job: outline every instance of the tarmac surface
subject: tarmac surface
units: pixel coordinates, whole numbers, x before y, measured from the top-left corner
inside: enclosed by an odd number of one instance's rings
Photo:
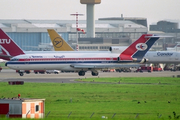
[[[102,72],[100,71],[98,76],[92,76],[90,71],[88,72],[86,72],[85,76],[79,76],[78,73],[68,73],[50,74],[36,74],[32,72],[29,74],[24,73],[24,76],[21,76],[13,70],[7,69],[3,69],[0,73],[0,82],[17,81],[31,82],[46,83],[80,83],[76,81],[74,81],[75,79],[90,78],[107,77],[175,77],[178,75],[180,75],[180,71],[170,71],[152,72],[151,73],[145,72],[141,73],[131,72],[120,72],[122,73],[116,72]]]

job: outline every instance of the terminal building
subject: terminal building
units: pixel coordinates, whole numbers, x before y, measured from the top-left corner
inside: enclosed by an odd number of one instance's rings
[[[27,51],[48,50],[52,49],[52,46],[51,41],[48,34],[47,29],[54,29],[72,46],[74,50],[76,50],[77,38],[76,25],[76,21],[74,20],[30,20],[14,19],[16,20],[8,19],[0,19],[0,28],[2,28],[22,49]],[[89,38],[84,34],[82,32],[78,32],[78,40],[79,50],[82,51],[86,50],[87,51],[95,51],[99,50],[103,51],[108,50],[110,46],[127,46],[137,39],[143,34],[150,33],[156,33],[156,31],[150,32],[148,32],[147,19],[145,18],[134,18],[126,17],[120,16],[122,17],[102,18],[97,19],[99,20],[95,20],[95,38]],[[78,23],[78,27],[86,31],[86,20],[79,20]],[[161,48],[163,43],[161,42],[159,43],[155,43],[154,48],[162,49]],[[159,32],[158,30],[158,33],[164,34],[164,32]]]
[[[173,36],[173,38],[165,38],[161,41],[158,41],[160,46],[161,44],[162,46],[162,50],[169,50],[167,49],[171,50],[169,49],[173,50],[176,46],[179,46],[180,40],[180,30],[179,21],[175,21],[177,22],[170,20],[172,21],[163,20],[162,21],[158,21],[157,24],[153,24],[149,26],[151,27],[148,29],[152,32],[160,35]]]

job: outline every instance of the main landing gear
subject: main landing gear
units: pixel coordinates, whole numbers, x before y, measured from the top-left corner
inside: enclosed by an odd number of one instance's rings
[[[98,76],[98,72],[96,71],[91,71],[92,76]]]
[[[80,76],[84,76],[85,75],[85,71],[79,71],[78,74]]]
[[[94,71],[91,71],[92,76],[98,76],[98,72],[96,70],[92,70]],[[80,76],[84,76],[85,75],[85,71],[79,71],[78,74]]]
[[[19,75],[22,76],[25,74],[23,72],[19,72]]]

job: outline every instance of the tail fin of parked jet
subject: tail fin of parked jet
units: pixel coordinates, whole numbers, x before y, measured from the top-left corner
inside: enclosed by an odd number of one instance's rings
[[[1,28],[0,30],[0,44],[3,54],[9,56],[16,56],[22,54],[24,54],[23,50],[12,40],[14,39],[11,39]]]
[[[118,59],[121,60],[133,60],[137,61],[136,60],[140,61],[142,60],[144,56],[151,47],[160,37],[158,36],[154,36],[151,34],[143,34],[140,38],[133,43],[126,49],[121,53]]]
[[[74,51],[66,41],[53,29],[49,29],[47,30],[50,36],[50,38],[53,44],[55,52],[56,51]]]

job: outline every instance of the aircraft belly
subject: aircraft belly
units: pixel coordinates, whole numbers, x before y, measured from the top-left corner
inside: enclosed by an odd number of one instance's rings
[[[54,69],[59,70],[76,70],[74,68],[70,67],[70,64],[14,64],[16,65],[12,64],[10,65],[8,65],[8,67],[16,70],[56,70]]]

